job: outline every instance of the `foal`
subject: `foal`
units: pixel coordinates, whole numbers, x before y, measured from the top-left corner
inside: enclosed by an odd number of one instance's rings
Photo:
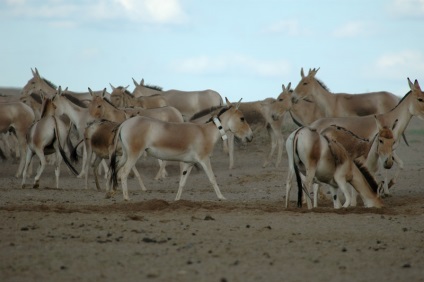
[[[306,127],[302,127],[291,134],[287,140],[286,146],[289,162],[289,170],[286,183],[286,206],[287,208],[293,172],[296,174],[299,190],[299,195],[298,206],[301,206],[302,184],[299,169],[305,172],[306,178],[304,182],[306,193],[308,195],[314,179],[330,185],[335,209],[341,207],[337,197],[336,188],[340,188],[346,197],[346,201],[342,207],[348,207],[350,204],[350,197],[348,191],[348,183],[352,185],[359,193],[366,207],[382,207],[381,201],[377,196],[377,183],[369,173],[366,168],[352,160],[342,145],[326,136],[318,133],[317,131]],[[307,198],[308,208],[311,208],[311,200]]]
[[[225,199],[220,191],[213,173],[210,161],[210,156],[213,150],[215,144],[220,138],[224,138],[226,131],[231,131],[244,142],[251,141],[253,137],[252,130],[245,120],[242,112],[238,110],[239,103],[234,107],[227,99],[227,107],[223,109],[206,124],[182,123],[170,123],[144,117],[134,117],[122,123],[118,130],[115,140],[115,150],[111,158],[111,176],[110,181],[115,189],[119,177],[121,179],[123,194],[125,200],[129,200],[127,184],[127,178],[130,170],[145,151],[149,154],[159,159],[167,160],[171,160],[183,162],[182,167],[178,191],[175,200],[179,200],[184,186],[193,166],[197,163],[201,165],[208,177],[219,199]],[[117,166],[116,162],[116,148],[119,143],[122,147],[122,155]]]

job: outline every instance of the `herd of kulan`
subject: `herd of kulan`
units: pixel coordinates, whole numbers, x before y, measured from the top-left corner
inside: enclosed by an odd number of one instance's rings
[[[36,68],[32,77],[24,87],[20,96],[0,96],[0,127],[3,155],[10,155],[9,149],[21,158],[15,177],[22,177],[22,188],[32,167],[32,158],[36,154],[40,162],[35,177],[33,187],[37,188],[49,154],[55,166],[56,186],[59,187],[60,165],[63,159],[72,172],[80,178],[85,177],[85,183],[88,188],[89,167],[92,167],[97,189],[100,190],[98,179],[98,168],[102,163],[107,172],[106,197],[110,197],[115,193],[120,179],[124,199],[129,200],[127,181],[128,175],[133,172],[142,190],[146,189],[136,167],[137,160],[145,153],[158,159],[159,169],[155,178],[166,177],[166,161],[180,161],[180,175],[179,188],[175,199],[179,201],[184,186],[193,166],[197,164],[203,168],[219,199],[225,199],[218,186],[212,168],[210,158],[215,145],[221,138],[228,149],[231,169],[234,162],[234,137],[249,143],[254,135],[240,108],[240,102],[232,103],[213,90],[195,91],[163,90],[159,87],[146,85],[133,79],[135,88],[132,93],[125,87],[112,87],[111,95],[104,90],[78,93],[57,87],[39,74]],[[294,175],[298,184],[298,207],[305,200],[309,208],[316,207],[319,184],[325,183],[329,185],[335,208],[355,206],[358,193],[365,207],[382,207],[382,199],[396,182],[404,163],[395,152],[402,138],[406,143],[405,130],[413,115],[424,119],[424,95],[417,81],[413,82],[408,79],[410,91],[401,98],[389,92],[377,92],[358,94],[331,93],[325,85],[315,77],[318,69],[310,69],[306,76],[302,68],[300,82],[292,91],[290,83],[282,86],[282,92],[276,99],[270,98],[256,102],[264,119],[267,123],[271,137],[271,149],[264,164],[268,165],[277,148],[276,167],[281,164],[284,142],[282,130],[283,115],[288,112],[299,127],[290,134],[285,143],[289,168],[286,183],[286,207]],[[82,168],[79,173],[74,167],[73,162],[82,156]],[[389,180],[387,171],[396,163],[398,168],[393,177]],[[339,188],[346,200],[342,206],[338,194]],[[382,172],[384,180],[376,181],[376,172]]]

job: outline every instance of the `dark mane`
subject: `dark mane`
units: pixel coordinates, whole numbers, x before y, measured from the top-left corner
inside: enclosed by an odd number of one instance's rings
[[[189,121],[193,121],[194,120],[205,116],[209,114],[210,114],[218,109],[222,108],[224,106],[213,106],[215,107],[208,108],[200,111],[194,114],[189,120]],[[224,108],[226,108],[225,105]]]
[[[119,87],[115,87],[120,90],[121,90],[125,89],[124,93],[133,97],[132,93],[124,87],[122,86],[117,86]]]
[[[357,135],[351,131],[341,126],[335,125],[337,124],[333,124],[329,126],[334,127],[338,130],[344,131],[345,132],[349,134],[353,137],[360,140],[365,142],[369,142],[371,140],[364,138],[363,138]]]
[[[57,89],[57,86],[50,81],[44,78],[42,78],[45,83],[46,83],[51,87],[55,89]]]
[[[163,88],[159,86],[155,85],[151,85],[148,84],[144,85],[144,87],[154,90],[161,91],[163,91]]]
[[[114,105],[113,105],[111,101],[107,98],[104,97],[101,99],[111,106],[116,109],[119,109]]]
[[[79,99],[69,94],[65,93],[61,94],[68,100],[77,106],[83,108],[87,108],[87,105]]]
[[[358,160],[354,160],[354,163],[358,169],[359,169],[366,180],[370,186],[373,192],[376,193],[378,192],[378,184],[377,182],[366,166]]]
[[[411,90],[403,96],[398,103],[391,111],[393,110],[401,104],[412,91]]]
[[[329,88],[327,87],[325,83],[324,83],[320,80],[316,78],[315,77],[316,80],[326,91],[331,92]]]

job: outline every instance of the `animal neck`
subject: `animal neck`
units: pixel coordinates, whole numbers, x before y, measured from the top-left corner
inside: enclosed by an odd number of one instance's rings
[[[327,117],[332,117],[337,116],[337,109],[336,105],[337,101],[337,97],[333,94],[328,91],[321,85],[316,81],[315,80],[316,85],[313,89],[311,93],[311,95],[315,101],[316,104],[321,110],[325,115]]]
[[[370,146],[370,148],[367,157],[365,161],[365,165],[370,171],[375,172],[378,170],[378,162],[379,158],[378,151],[378,133],[374,138]]]
[[[354,188],[358,191],[366,207],[382,207],[382,204],[380,200],[377,196],[377,191],[373,189],[374,188],[370,185],[376,186],[375,180],[370,178],[368,182],[368,177],[373,177],[370,175],[364,175],[355,163],[352,166],[352,178],[350,182]],[[373,182],[371,185],[369,182]],[[378,187],[373,187],[376,189]]]
[[[222,140],[227,140],[228,138],[224,129],[219,118],[218,117],[214,117],[213,119],[213,123],[215,124],[218,129],[221,136]]]
[[[387,124],[394,124],[395,121],[398,120],[396,126],[393,130],[395,140],[399,140],[399,137],[403,134],[411,119],[416,114],[413,109],[414,97],[409,93],[395,108],[390,111],[386,113],[381,115]]]
[[[69,118],[75,125],[78,125],[80,120],[85,116],[88,111],[88,108],[83,108],[69,101],[65,98],[61,98],[62,100],[62,110]]]

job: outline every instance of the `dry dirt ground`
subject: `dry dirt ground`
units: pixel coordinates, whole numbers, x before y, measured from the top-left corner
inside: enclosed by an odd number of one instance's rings
[[[129,180],[131,202],[123,202],[121,190],[111,199],[105,199],[104,192],[95,190],[92,176],[89,190],[84,189],[84,181],[71,175],[63,163],[59,189],[55,189],[53,166],[48,166],[41,180],[40,189],[33,189],[29,181],[25,189],[20,188],[21,179],[14,179],[17,163],[6,162],[0,163],[0,281],[424,281],[424,191],[421,180],[424,163],[424,121],[413,120],[408,128],[409,148],[403,142],[397,151],[405,163],[405,168],[392,192],[392,196],[384,199],[385,207],[381,209],[368,209],[361,207],[334,210],[329,199],[320,200],[318,209],[295,208],[295,189],[292,190],[290,208],[284,209],[284,185],[287,169],[287,159],[284,155],[282,168],[262,168],[262,163],[269,148],[269,140],[264,131],[257,131],[253,142],[243,146],[237,146],[235,168],[228,171],[228,159],[219,143],[212,158],[212,165],[222,192],[227,201],[218,200],[203,171],[194,169],[179,202],[174,201],[178,185],[178,166],[175,162],[168,167],[169,177],[162,181],[152,180],[158,168],[156,161],[150,158],[141,161],[137,164],[149,191],[141,192],[135,179]]]

